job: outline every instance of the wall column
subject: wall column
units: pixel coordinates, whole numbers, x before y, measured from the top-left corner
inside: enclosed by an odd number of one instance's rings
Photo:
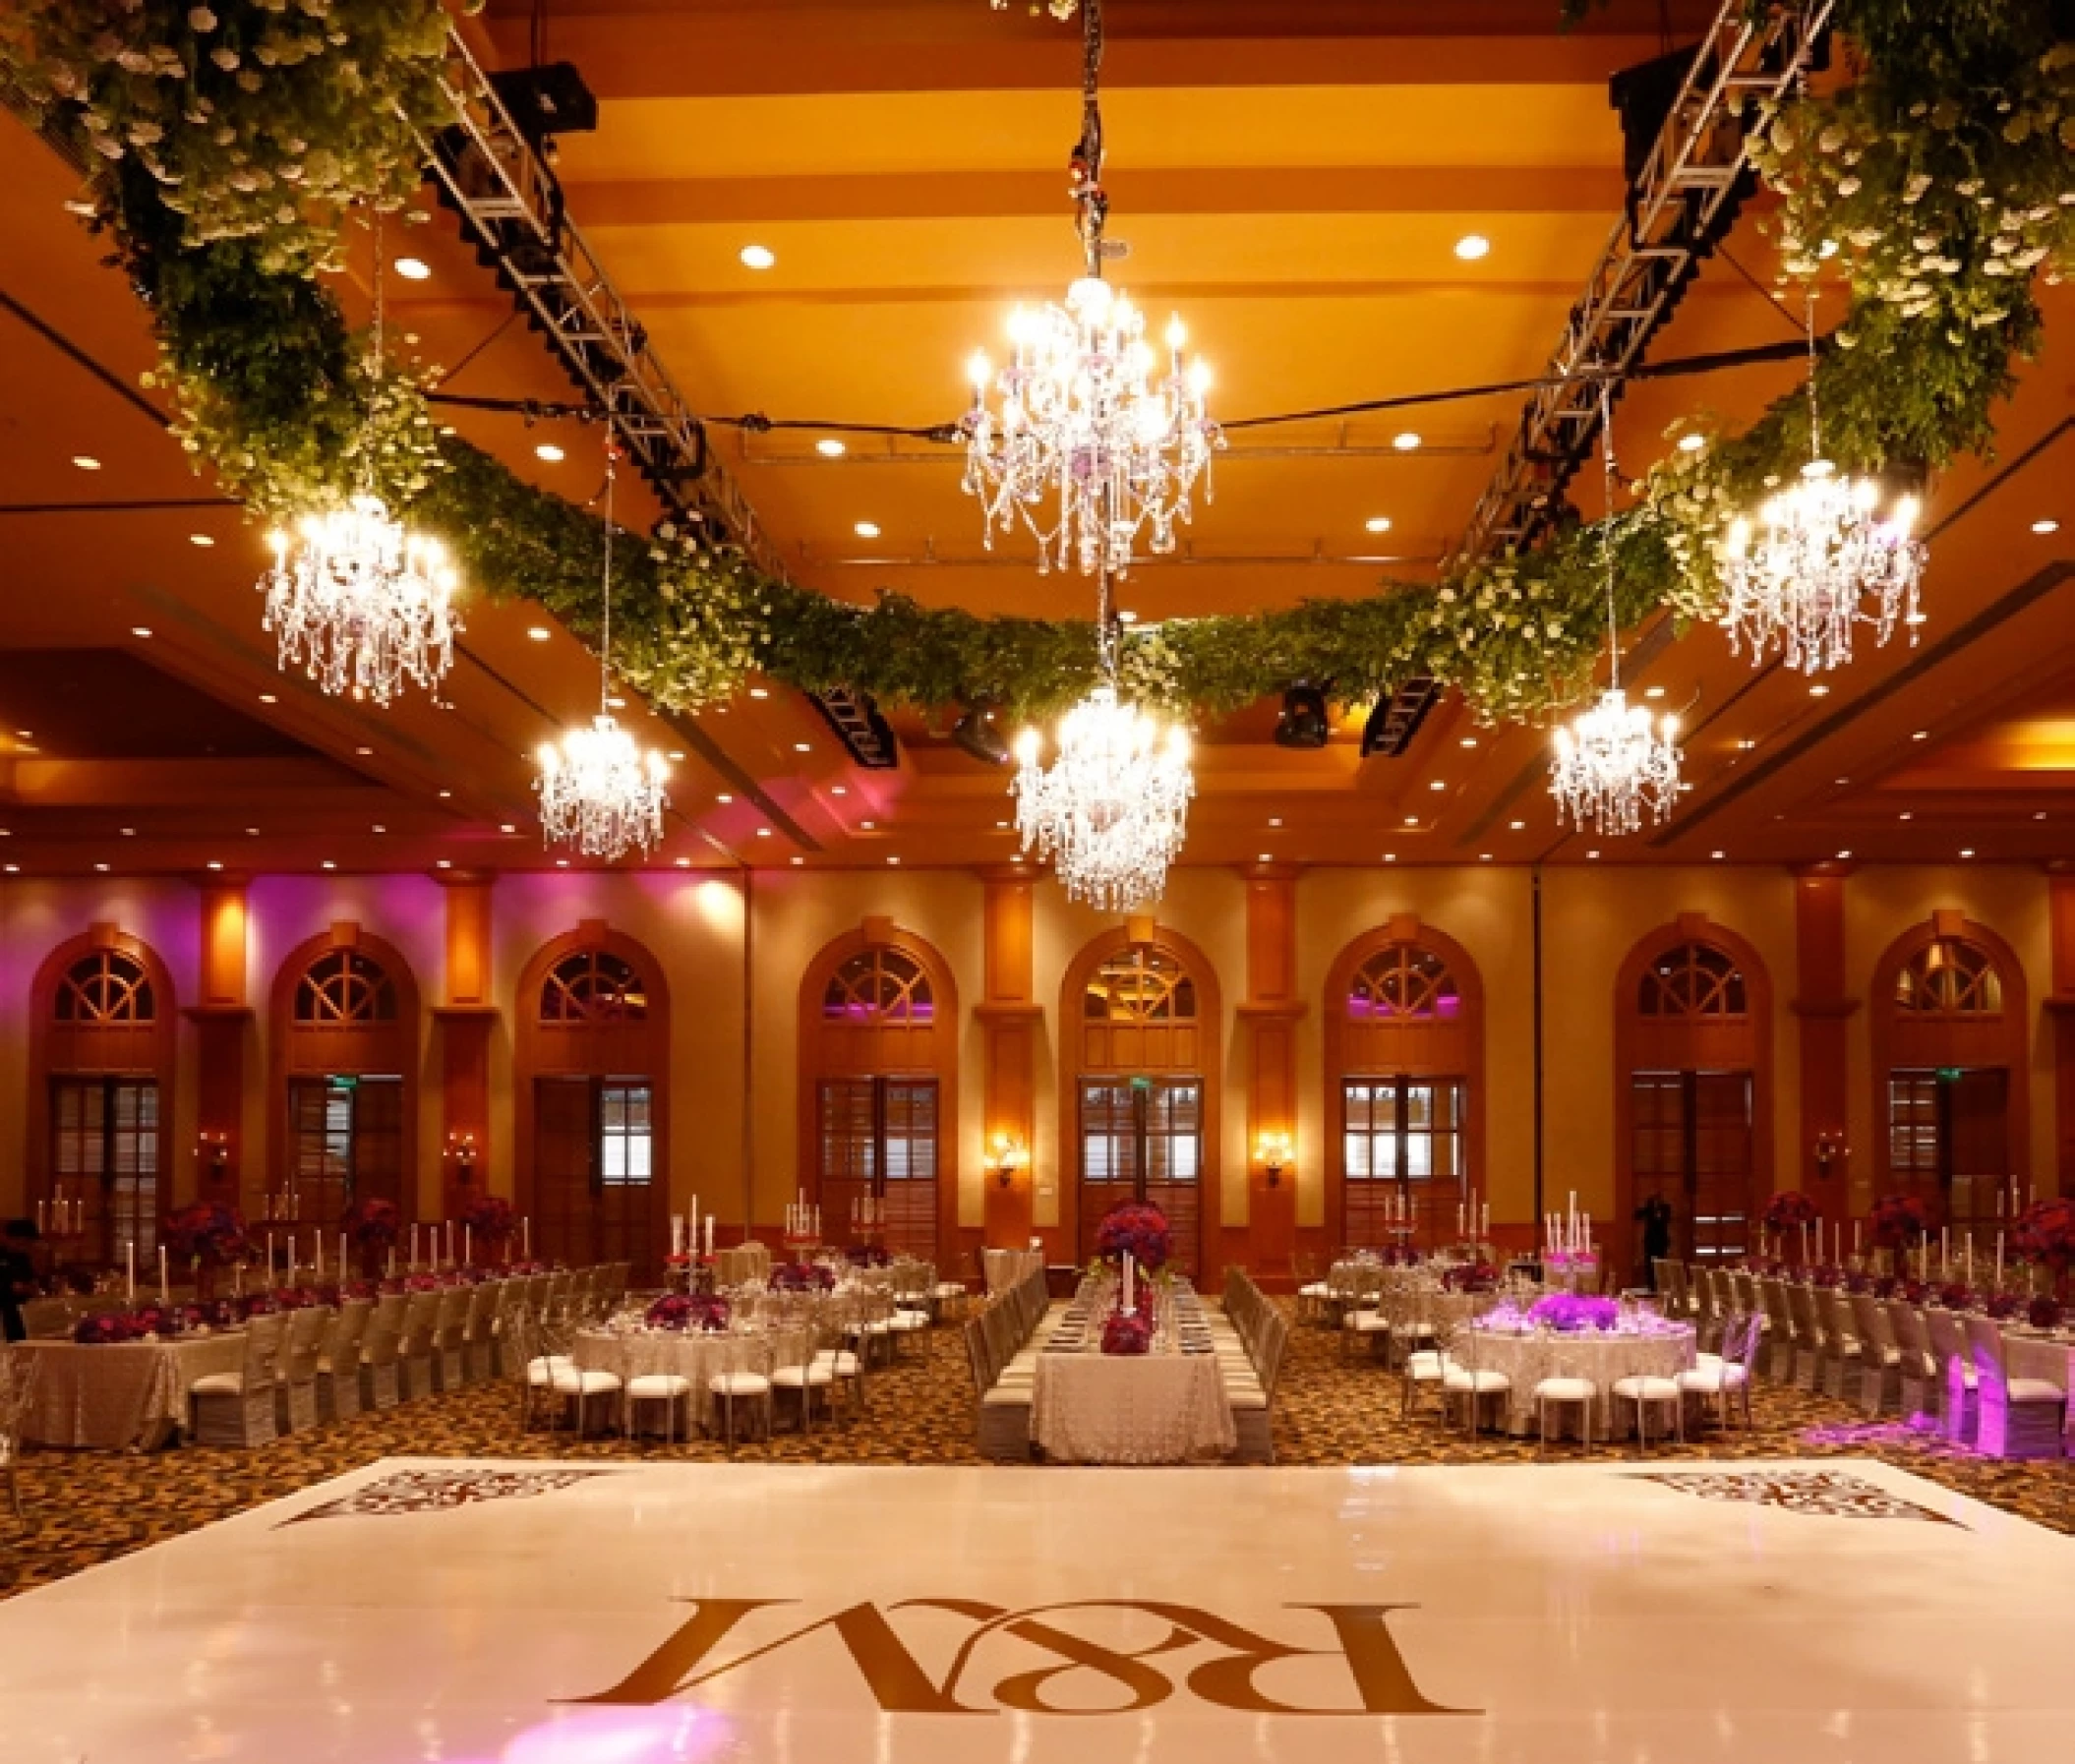
[[[248,1167],[243,1141],[246,1053],[253,1014],[247,998],[248,938],[247,878],[213,875],[200,884],[201,945],[200,1000],[184,1012],[196,1026],[198,1052],[194,1192],[199,1200],[242,1206],[242,1190]],[[187,1192],[185,1148],[173,1147],[176,1191]]]
[[[438,1212],[433,1216],[459,1217],[474,1195],[490,1191],[510,1199],[515,1192],[511,1169],[494,1163],[490,1136],[490,1047],[499,1015],[492,1001],[492,873],[435,872],[445,891],[445,1002],[434,1009],[440,1043],[443,1135]]]
[[[1034,1163],[1036,1069],[1044,1017],[1035,995],[1033,880],[1025,865],[981,871],[984,886],[984,992],[976,1010],[982,1033],[984,1108],[981,1124],[984,1242],[988,1248],[1027,1246],[1033,1234],[1036,1172]],[[1005,1147],[1013,1153],[1005,1166],[1000,1154]]]
[[[2053,1171],[2059,1196],[2075,1195],[2075,863],[2056,862],[2048,866],[2051,963],[2050,989],[2045,1001],[2052,1024],[2054,1080]]]
[[[1260,1275],[1266,1288],[1288,1286],[1295,1237],[1297,1176],[1299,1167],[1322,1168],[1321,1148],[1298,1145],[1297,1028],[1306,1006],[1297,993],[1295,929],[1297,870],[1290,865],[1256,865],[1246,868],[1247,992],[1237,1011],[1244,1051],[1242,1070],[1246,1076],[1247,1227],[1239,1246],[1227,1231],[1227,1252]],[[1289,1163],[1273,1173],[1262,1158],[1264,1136],[1286,1136],[1291,1151]]]
[[[1849,869],[1831,861],[1796,870],[1797,990],[1793,1008],[1799,1023],[1801,1108],[1798,1160],[1799,1187],[1815,1201],[1824,1218],[1836,1224],[1866,1211],[1870,1204],[1870,1187],[1877,1165],[1874,1147],[1851,1147],[1848,1143],[1850,1094],[1849,1025],[1861,1002],[1846,994],[1845,887]]]

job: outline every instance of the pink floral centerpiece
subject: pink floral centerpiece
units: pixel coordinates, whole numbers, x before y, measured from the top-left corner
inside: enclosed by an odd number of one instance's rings
[[[220,1269],[248,1262],[253,1254],[243,1218],[235,1207],[218,1203],[197,1202],[175,1210],[162,1221],[160,1236],[171,1264],[191,1264],[196,1271],[198,1297],[211,1297],[215,1278]]]
[[[1155,1272],[1164,1266],[1172,1253],[1172,1230],[1164,1213],[1156,1206],[1144,1203],[1126,1203],[1111,1209],[1102,1219],[1097,1230],[1097,1249],[1099,1259],[1116,1264],[1128,1253],[1142,1269]]]
[[[1129,1312],[1119,1309],[1111,1314],[1104,1323],[1099,1350],[1105,1355],[1124,1356],[1140,1356],[1150,1352],[1154,1332],[1152,1320],[1145,1312],[1135,1309]]]
[[[2070,1269],[2075,1266],[2075,1202],[2065,1197],[2037,1202],[2019,1215],[2012,1241],[2017,1254],[2028,1262],[2045,1267],[2053,1273],[2057,1298],[2067,1301]]]
[[[493,1252],[492,1260],[501,1260],[516,1231],[516,1214],[511,1203],[502,1197],[478,1192],[471,1196],[460,1216],[468,1230],[470,1248]]]
[[[397,1242],[401,1231],[401,1213],[395,1203],[378,1197],[366,1197],[355,1201],[347,1209],[342,1221],[344,1230],[359,1256],[363,1276],[371,1279],[380,1278],[384,1270],[385,1258]]]

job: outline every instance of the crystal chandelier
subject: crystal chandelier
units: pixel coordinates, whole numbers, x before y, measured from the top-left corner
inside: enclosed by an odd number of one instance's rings
[[[1926,550],[1911,534],[1919,508],[1915,497],[1902,497],[1883,517],[1878,482],[1840,476],[1820,452],[1812,289],[1807,305],[1810,458],[1798,483],[1767,500],[1758,511],[1758,530],[1743,517],[1734,522],[1723,545],[1721,562],[1727,597],[1720,617],[1736,654],[1748,644],[1754,667],[1774,648],[1783,650],[1786,666],[1811,675],[1850,663],[1855,625],[1872,625],[1877,645],[1887,644],[1898,623],[1908,627],[1913,646],[1924,617],[1918,597]]]
[[[361,492],[328,512],[307,516],[290,532],[277,530],[269,535],[275,563],[258,585],[265,596],[263,627],[276,635],[278,663],[284,671],[299,666],[323,692],[388,704],[406,680],[434,692],[452,665],[452,639],[462,626],[453,604],[458,579],[439,542],[411,534],[392,518],[373,488],[374,437],[364,437]],[[384,304],[380,213],[376,216],[373,322],[367,366],[372,385],[378,384],[384,368]]]
[[[601,710],[589,727],[568,730],[558,742],[544,742],[538,751],[540,775],[536,782],[544,836],[547,842],[571,844],[584,855],[614,861],[637,847],[644,856],[662,839],[668,766],[660,752],[640,749],[631,733],[621,728],[609,710],[612,596],[613,487],[618,456],[608,411],[604,506],[604,606],[600,663]]]
[[[1176,525],[1190,521],[1198,480],[1210,500],[1212,455],[1225,444],[1219,427],[1206,415],[1207,365],[1184,355],[1185,333],[1178,317],[1168,325],[1163,371],[1140,312],[1102,279],[1107,198],[1100,184],[1103,135],[1097,88],[1103,41],[1100,0],[1087,0],[1084,10],[1084,124],[1071,163],[1072,192],[1086,267],[1061,304],[1048,304],[1033,316],[1019,307],[1010,320],[1011,359],[997,374],[983,352],[970,364],[975,400],[962,425],[969,446],[962,488],[982,503],[984,544],[1022,520],[1038,541],[1040,572],[1075,563],[1084,575],[1126,575],[1142,533],[1155,554],[1174,550]]]
[[[1615,472],[1608,385],[1603,378],[1599,393],[1606,512],[1604,543],[1610,648],[1610,683],[1591,707],[1556,731],[1551,789],[1558,801],[1560,824],[1567,816],[1580,832],[1589,824],[1604,836],[1632,834],[1640,829],[1645,809],[1659,822],[1670,815],[1681,790],[1681,755],[1677,743],[1678,719],[1668,714],[1655,724],[1645,708],[1629,704],[1619,681],[1620,650],[1615,593],[1614,532]]]

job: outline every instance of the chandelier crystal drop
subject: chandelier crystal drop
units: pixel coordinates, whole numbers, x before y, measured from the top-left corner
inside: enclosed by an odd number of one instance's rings
[[[454,606],[458,578],[439,542],[407,532],[376,494],[373,480],[375,396],[370,395],[360,491],[339,506],[302,518],[292,530],[269,534],[275,562],[258,585],[264,596],[263,627],[276,635],[278,665],[285,671],[299,667],[325,692],[387,705],[407,681],[435,693],[452,665],[452,641],[463,625]],[[375,218],[373,315],[366,368],[371,387],[379,387],[385,364],[381,217]]]
[[[1051,860],[1069,899],[1108,911],[1132,911],[1157,901],[1185,838],[1188,803],[1194,793],[1187,732],[1120,702],[1113,683],[1105,681],[1063,718],[1057,735],[1057,756],[1049,768],[1041,762],[1042,738],[1035,728],[1024,731],[1015,746],[1020,768],[1011,788],[1024,851]]]
[[[374,495],[361,495],[330,512],[306,516],[292,531],[269,534],[275,561],[260,585],[265,597],[263,625],[276,635],[280,667],[301,669],[323,691],[387,705],[406,681],[434,691],[451,667],[453,637],[461,626],[453,606],[457,578],[439,542],[406,532]]]
[[[1764,502],[1755,525],[1740,517],[1729,530],[1721,555],[1726,597],[1721,618],[1735,654],[1748,646],[1754,666],[1777,649],[1788,667],[1811,675],[1850,663],[1855,626],[1871,626],[1877,645],[1887,644],[1899,624],[1909,629],[1912,645],[1925,618],[1919,599],[1925,549],[1912,535],[1919,508],[1915,497],[1901,497],[1884,515],[1877,482],[1838,475],[1827,460],[1815,459],[1804,468],[1800,482]]]
[[[1605,515],[1602,525],[1609,636],[1609,684],[1592,706],[1556,731],[1550,785],[1558,804],[1560,825],[1567,818],[1581,832],[1589,826],[1603,836],[1624,836],[1640,831],[1646,811],[1660,823],[1671,814],[1682,789],[1677,718],[1669,714],[1655,721],[1643,706],[1630,705],[1620,682],[1620,646],[1615,585],[1615,476],[1609,384],[1601,379],[1599,396]]]
[[[1754,667],[1779,650],[1789,668],[1812,675],[1850,663],[1855,626],[1872,626],[1877,646],[1887,644],[1899,623],[1909,630],[1912,647],[1925,620],[1919,597],[1926,551],[1912,533],[1919,509],[1915,497],[1901,497],[1884,515],[1878,482],[1840,475],[1821,453],[1820,414],[1817,401],[1813,284],[1805,301],[1810,455],[1798,483],[1768,500],[1759,510],[1756,530],[1745,517],[1733,522],[1718,554],[1726,594],[1720,618],[1736,654],[1748,646]]]
[[[538,749],[540,812],[545,842],[570,844],[583,855],[614,862],[637,848],[644,857],[663,839],[668,764],[661,752],[643,749],[610,713],[611,691],[613,498],[618,453],[610,406],[607,411],[603,541],[603,626],[600,648],[600,711],[589,727],[572,729]]]
[[[1225,444],[1222,431],[1207,414],[1208,365],[1184,354],[1185,332],[1178,317],[1167,325],[1163,367],[1139,309],[1102,279],[1107,198],[1101,186],[1102,127],[1097,88],[1103,37],[1100,0],[1084,3],[1084,120],[1072,157],[1072,191],[1086,269],[1060,303],[1030,313],[1019,307],[1009,320],[1010,357],[998,373],[982,351],[970,364],[974,402],[962,424],[968,449],[962,489],[982,504],[984,544],[1022,522],[1038,541],[1039,571],[1077,566],[1083,575],[1127,575],[1142,535],[1153,554],[1174,550],[1176,526],[1191,521],[1197,486],[1212,500],[1212,456]]]

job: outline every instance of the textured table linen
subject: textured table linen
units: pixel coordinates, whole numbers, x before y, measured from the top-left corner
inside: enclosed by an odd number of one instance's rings
[[[737,1286],[766,1279],[770,1271],[771,1260],[769,1249],[760,1243],[748,1243],[737,1247],[718,1250],[715,1257],[717,1284],[726,1287]]]
[[[690,1382],[694,1417],[702,1432],[718,1431],[720,1417],[709,1387],[713,1377],[741,1365],[741,1354],[768,1346],[772,1366],[796,1363],[811,1354],[814,1337],[804,1329],[784,1329],[747,1333],[641,1329],[623,1333],[602,1329],[577,1332],[571,1356],[579,1370],[609,1372],[624,1381],[647,1376],[678,1376]]]
[[[1034,1440],[1053,1461],[1107,1464],[1162,1464],[1224,1456],[1237,1446],[1237,1434],[1216,1357],[1211,1354],[1158,1354],[1116,1356],[1088,1352],[1038,1355],[1032,1423]]]
[[[1518,1333],[1481,1328],[1465,1330],[1457,1337],[1453,1355],[1458,1362],[1505,1375],[1511,1381],[1507,1409],[1508,1431],[1522,1436],[1537,1430],[1534,1389],[1542,1380],[1556,1376],[1591,1379],[1600,1390],[1592,1421],[1595,1438],[1611,1438],[1617,1429],[1611,1386],[1624,1377],[1642,1376],[1673,1379],[1695,1363],[1695,1331],[1689,1325],[1646,1334],[1590,1331]],[[1622,1426],[1632,1426],[1632,1409],[1623,1416]]]
[[[25,1346],[35,1362],[35,1380],[25,1435],[30,1441],[44,1445],[107,1449],[145,1449],[161,1444],[188,1424],[190,1384],[204,1376],[241,1371],[244,1354],[244,1334],[235,1332],[171,1341],[90,1345],[40,1340]]]

